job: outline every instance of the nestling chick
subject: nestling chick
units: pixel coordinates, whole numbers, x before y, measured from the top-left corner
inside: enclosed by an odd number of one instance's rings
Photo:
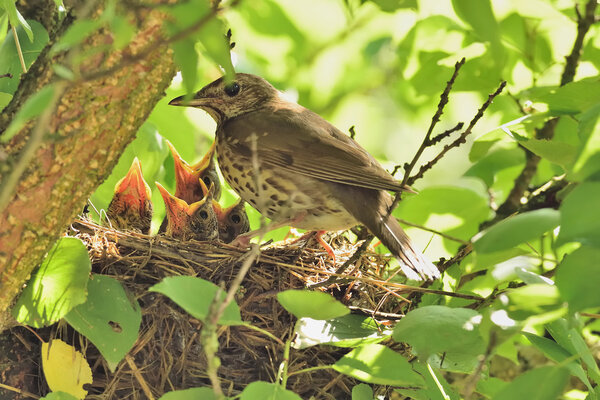
[[[151,201],[151,193],[149,185],[146,183],[143,177],[139,160],[135,157],[127,174],[116,184],[113,198],[110,203],[107,210],[107,217],[113,227],[122,230],[131,230],[140,232],[145,234],[149,234],[151,226],[153,207]]]

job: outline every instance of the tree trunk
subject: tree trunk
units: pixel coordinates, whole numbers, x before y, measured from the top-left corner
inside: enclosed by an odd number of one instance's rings
[[[84,205],[86,200],[110,173],[124,149],[134,138],[136,133],[170,83],[175,72],[171,51],[165,46],[158,46],[162,33],[163,16],[159,11],[136,12],[129,21],[139,28],[133,41],[123,50],[95,53],[80,65],[81,76],[97,76],[92,80],[83,78],[72,82],[58,79],[54,74],[53,65],[59,61],[67,64],[73,59],[69,53],[51,57],[44,51],[23,78],[15,96],[0,117],[0,133],[4,131],[17,111],[28,97],[52,81],[58,83],[53,108],[39,117],[37,122],[30,123],[4,146],[0,146],[0,156],[4,154],[5,160],[0,159],[0,193],[9,189],[10,176],[20,167],[24,167],[3,208],[0,200],[0,332],[8,326],[7,310],[34,269]],[[83,55],[87,51],[111,44],[113,39],[109,30],[101,29],[89,37],[78,51]],[[23,156],[29,150],[32,157]],[[135,55],[144,54],[141,59]]]

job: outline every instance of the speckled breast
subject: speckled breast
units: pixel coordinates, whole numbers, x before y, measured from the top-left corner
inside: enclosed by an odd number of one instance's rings
[[[250,204],[265,216],[274,221],[294,221],[289,224],[300,229],[315,230],[341,230],[356,224],[356,220],[349,214],[338,200],[331,193],[330,187],[326,182],[307,176],[286,171],[285,168],[277,168],[259,163],[258,175],[256,178],[251,158],[238,154],[234,154],[226,139],[217,134],[216,143],[217,160],[223,176],[227,182],[238,194],[243,200]]]

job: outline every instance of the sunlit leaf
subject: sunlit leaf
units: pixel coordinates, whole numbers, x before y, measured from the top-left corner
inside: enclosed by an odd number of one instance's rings
[[[42,342],[41,351],[42,365],[46,381],[52,391],[60,391],[68,393],[78,399],[84,399],[88,392],[82,386],[92,383],[92,372],[90,367],[84,356],[73,347],[58,339],[54,339],[50,343]]]
[[[363,344],[380,342],[390,335],[391,331],[382,330],[381,328],[372,318],[354,314],[349,314],[340,317],[327,320],[318,320],[304,317],[299,319],[296,324],[295,329],[296,337],[293,343],[294,348],[300,349],[320,344],[327,344],[340,347],[353,347]]]
[[[541,209],[520,214],[503,220],[490,227],[480,236],[475,240],[474,244],[476,252],[487,253],[495,252],[512,248],[522,243],[539,238],[546,232],[550,231],[558,226],[560,219],[560,213],[552,209]]]
[[[199,278],[188,276],[174,276],[165,278],[160,282],[149,288],[149,291],[161,293],[167,296],[176,303],[193,316],[201,320],[205,320],[209,314],[210,307],[218,292],[222,292],[218,300],[221,301],[225,298],[225,293],[217,286],[211,282]],[[242,324],[239,307],[235,302],[231,302],[226,308],[218,323],[224,325],[237,325]]]
[[[86,302],[73,309],[65,317],[68,323],[77,331],[88,338],[98,349],[108,364],[112,372],[134,344],[137,338],[141,321],[141,312],[139,306],[135,300],[130,299],[120,283],[112,277],[95,274],[88,284],[88,297]]]
[[[380,344],[368,344],[356,348],[337,361],[333,366],[336,371],[363,381],[371,383],[390,385],[419,387],[423,386],[423,380],[412,368],[410,363],[400,354]]]
[[[19,84],[22,72],[22,68],[17,51],[12,30],[6,36],[0,47],[0,75],[10,73],[12,77],[0,78],[0,92],[12,94],[15,92]],[[28,69],[31,66],[47,43],[48,43],[49,37],[44,27],[39,22],[31,20],[30,22],[34,37],[33,41],[27,40],[26,33],[21,26],[16,29],[24,59],[25,64]],[[10,2],[14,4],[12,0],[1,0]]]
[[[551,110],[556,113],[560,113],[573,114],[582,112],[600,103],[600,81],[597,77],[593,77],[574,82],[569,83],[561,87],[557,88],[549,94],[539,100],[546,102]]]
[[[352,400],[373,400],[374,398],[373,392],[370,386],[366,384],[358,384],[352,388]]]
[[[277,298],[281,305],[289,312],[293,314],[298,318],[302,318],[306,317],[321,320],[325,320],[342,316],[347,314],[351,311],[348,308],[328,294],[321,292],[302,290],[287,290],[277,294]]]
[[[479,326],[482,316],[473,310],[461,308],[451,308],[443,306],[425,306],[411,311],[399,321],[394,330],[393,337],[396,341],[405,342],[412,346],[413,350],[423,361],[427,360],[438,368],[461,372],[470,372],[477,364],[479,357],[485,350],[485,344],[479,331]]]
[[[11,26],[16,27],[22,27],[26,33],[28,38],[31,43],[34,39],[34,34],[32,29],[28,22],[25,20],[16,7],[15,1],[11,0],[1,0],[0,4],[4,9],[7,13],[9,21]]]
[[[56,322],[64,316],[74,307],[86,301],[87,292],[88,276],[91,270],[91,264],[87,249],[81,240],[73,237],[63,237],[57,241],[27,285],[13,308],[13,315],[17,321],[30,326],[38,328],[49,325]]]
[[[528,371],[514,379],[495,395],[492,400],[509,400],[520,399],[543,400],[558,399],[562,393],[568,381],[569,375],[568,369],[561,367],[542,367]]]
[[[577,241],[590,246],[600,247],[600,218],[593,218],[592,216],[597,215],[598,211],[597,205],[600,204],[600,182],[586,182],[575,187],[565,198],[560,207],[560,221],[561,229],[557,241],[558,245],[573,241]]]
[[[240,400],[258,400],[262,399],[277,400],[302,400],[298,395],[291,391],[287,390],[280,385],[266,382],[256,381],[249,384],[241,393]]]
[[[586,246],[582,246],[564,258],[557,270],[556,277],[556,283],[563,299],[569,303],[569,308],[573,311],[578,311],[588,308],[600,306],[600,292],[596,289],[600,287],[600,249]]]
[[[189,389],[172,391],[166,393],[157,400],[196,400],[200,399],[205,400],[212,400],[216,399],[216,398],[212,389],[205,387],[200,388],[193,388]]]

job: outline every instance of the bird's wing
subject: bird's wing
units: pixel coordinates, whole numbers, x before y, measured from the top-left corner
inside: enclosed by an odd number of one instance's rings
[[[247,113],[227,121],[220,128],[235,153],[247,156],[252,156],[252,137],[255,137],[258,160],[263,163],[281,168],[293,172],[327,181],[380,190],[400,191],[410,189],[396,180],[365,150],[356,142],[315,113],[307,109],[300,107],[292,110],[285,109]]]

